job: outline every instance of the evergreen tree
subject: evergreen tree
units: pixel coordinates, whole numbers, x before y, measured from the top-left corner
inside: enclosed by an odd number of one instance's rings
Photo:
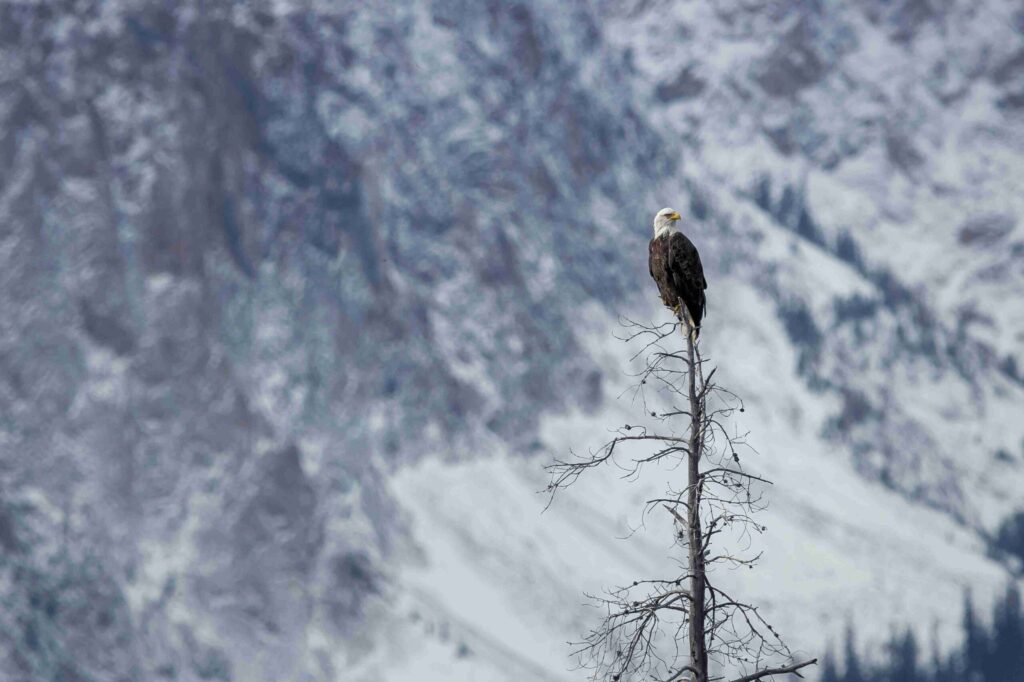
[[[969,590],[964,592],[963,640],[955,650],[944,656],[940,649],[937,632],[933,632],[930,662],[920,666],[918,646],[915,636],[909,628],[901,633],[894,633],[888,643],[886,660],[880,664],[858,657],[853,624],[848,625],[844,645],[845,670],[840,675],[832,652],[824,659],[821,682],[1024,682],[1024,607],[1019,588],[1012,583],[1007,586],[1005,597],[993,606],[991,631],[978,619]]]
[[[913,633],[909,628],[901,635],[894,635],[890,645],[890,661],[888,673],[880,676],[890,682],[924,682],[917,667],[917,643]]]
[[[830,648],[823,660],[820,682],[842,682],[838,672],[831,649]]]
[[[841,682],[869,682],[862,672],[861,665],[856,650],[854,633],[852,624],[849,624],[846,631],[844,652],[845,664],[845,671]]]
[[[983,625],[978,623],[969,589],[965,594],[963,625],[964,633],[963,668],[965,682],[985,682],[985,672],[989,646],[988,637]]]
[[[1024,679],[1024,624],[1022,620],[1020,594],[1016,586],[1011,584],[1007,588],[1006,596],[1002,603],[995,606],[993,617],[993,630],[990,656],[986,668],[986,682],[1017,682]]]

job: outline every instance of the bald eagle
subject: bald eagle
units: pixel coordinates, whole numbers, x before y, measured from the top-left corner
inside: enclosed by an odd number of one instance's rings
[[[699,334],[700,326],[705,310],[705,290],[707,286],[698,252],[692,242],[678,230],[676,223],[680,220],[680,214],[672,208],[662,208],[654,218],[654,236],[649,245],[649,264],[650,274],[657,284],[662,301],[682,321],[683,305],[689,314],[695,340]]]

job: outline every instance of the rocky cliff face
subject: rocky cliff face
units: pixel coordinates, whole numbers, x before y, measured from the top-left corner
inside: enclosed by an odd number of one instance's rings
[[[797,395],[782,423],[809,431],[836,462],[932,514],[983,536],[1015,510],[1024,476],[1024,305],[1024,236],[1019,188],[1024,151],[1022,18],[1001,3],[882,3],[843,8],[814,3],[437,2],[407,3],[84,2],[4,5],[0,10],[0,585],[4,676],[13,679],[346,679],[346,665],[379,645],[403,598],[402,566],[431,560],[412,505],[393,491],[390,477],[428,454],[468,462],[489,451],[545,455],[544,417],[580,412],[600,424],[615,402],[617,365],[591,351],[618,314],[656,314],[644,262],[651,214],[663,204],[681,207],[705,259],[712,284],[708,341],[763,334],[764,347],[787,347],[789,383],[766,386],[734,369],[732,378],[771,404],[779,393]],[[748,294],[759,302],[747,316],[733,315]]]

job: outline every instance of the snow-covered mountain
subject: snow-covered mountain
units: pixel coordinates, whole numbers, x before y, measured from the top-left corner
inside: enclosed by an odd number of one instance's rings
[[[627,393],[630,349],[615,338],[618,318],[665,319],[644,264],[652,214],[665,204],[679,208],[709,272],[709,316],[702,342],[726,385],[744,396],[757,469],[774,479],[763,563],[754,573],[722,577],[762,604],[795,648],[818,655],[852,618],[870,645],[904,622],[951,636],[965,585],[984,603],[1010,575],[988,540],[1024,503],[1024,140],[1024,12],[1005,2],[656,2],[445,0],[344,2],[111,1],[0,4],[0,674],[10,680],[577,680],[567,646],[600,617],[581,596],[669,566],[670,536],[657,518],[628,540],[618,539],[639,523],[640,502],[670,471],[628,485],[608,470],[582,482],[542,515],[545,462],[600,442],[609,427],[637,418]]]

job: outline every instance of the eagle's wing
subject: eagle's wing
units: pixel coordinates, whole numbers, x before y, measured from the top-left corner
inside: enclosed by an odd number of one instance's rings
[[[704,291],[707,286],[698,251],[689,239],[681,233],[678,232],[672,235],[668,251],[668,270],[672,279],[672,285],[684,302],[695,324],[699,325],[705,311],[705,296]]]
[[[671,308],[676,305],[677,297],[674,293],[670,280],[671,276],[668,270],[668,262],[669,250],[664,238],[655,238],[650,241],[649,248],[649,272],[656,283],[662,300],[665,305]]]

